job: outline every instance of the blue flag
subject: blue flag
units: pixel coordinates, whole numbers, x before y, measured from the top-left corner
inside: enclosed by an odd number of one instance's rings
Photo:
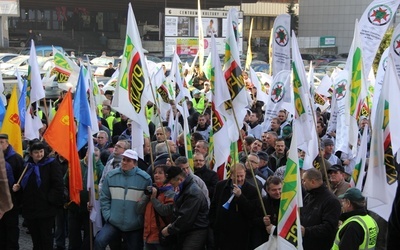
[[[77,149],[80,150],[87,142],[89,137],[87,128],[91,126],[90,111],[87,93],[87,88],[88,84],[86,76],[85,67],[81,66],[80,72],[73,104],[74,115],[78,123],[77,145]]]
[[[0,127],[1,127],[3,122],[6,111],[4,104],[0,99]]]
[[[28,80],[24,79],[23,86],[23,88],[20,94],[20,97],[18,101],[18,107],[20,119],[20,124],[21,128],[24,128],[25,126],[25,122],[26,104],[27,81]]]

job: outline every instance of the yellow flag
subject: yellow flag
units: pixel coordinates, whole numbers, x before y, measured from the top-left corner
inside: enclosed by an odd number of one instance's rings
[[[252,61],[252,57],[251,42],[252,35],[253,23],[253,17],[251,20],[250,31],[249,30],[248,46],[247,53],[245,66],[245,70],[250,70],[250,66]]]
[[[9,143],[14,149],[18,154],[22,155],[23,151],[22,150],[22,139],[20,123],[20,119],[18,105],[16,86],[14,86],[12,92],[7,108],[7,110],[3,121],[3,125],[1,129],[1,133],[6,134],[8,134],[9,138]]]

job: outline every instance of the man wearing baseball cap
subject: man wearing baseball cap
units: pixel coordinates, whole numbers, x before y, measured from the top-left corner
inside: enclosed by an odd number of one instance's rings
[[[95,236],[94,249],[106,249],[106,246],[114,239],[121,235],[124,240],[127,249],[143,249],[143,220],[145,206],[148,200],[143,192],[147,187],[152,185],[151,177],[144,171],[137,167],[138,155],[136,151],[127,148],[122,155],[121,167],[112,170],[107,174],[102,187],[100,197],[101,212],[106,223],[99,233]]]
[[[360,190],[355,188],[350,188],[343,194],[338,196],[341,200],[343,212],[340,219],[343,223],[339,228],[332,248],[333,250],[340,249],[374,249],[375,247],[379,230],[378,225],[372,217],[368,215],[365,206],[365,197],[362,195]]]
[[[345,174],[344,167],[336,164],[331,166],[328,170],[329,180],[331,187],[332,192],[337,196],[338,196],[345,193],[348,188],[351,187],[349,183],[345,181]]]

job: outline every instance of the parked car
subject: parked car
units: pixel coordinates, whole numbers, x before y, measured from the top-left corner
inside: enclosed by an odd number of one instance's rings
[[[26,65],[28,65],[29,56],[20,56],[22,55],[15,57],[14,58],[9,60],[8,62],[0,64],[0,70],[2,73],[3,77],[15,77],[16,71],[17,68]]]
[[[346,61],[338,60],[336,61],[334,61],[322,66],[316,67],[314,70],[314,72],[319,73],[323,73],[328,74],[333,73],[332,72],[336,67],[343,68],[345,67]]]
[[[12,53],[0,53],[0,63],[4,63],[9,61],[9,60],[18,56],[18,54]]]
[[[316,58],[319,60],[323,60],[329,63],[330,62],[337,60],[337,56],[335,55],[321,55]]]
[[[316,59],[316,56],[312,54],[301,54],[301,56],[303,60],[312,61]]]
[[[257,72],[261,72],[266,73],[268,74],[270,69],[270,65],[266,62],[265,61],[253,60],[251,64],[250,65],[256,73]]]
[[[36,54],[37,56],[48,57],[53,55],[53,47],[60,51],[60,52],[65,53],[64,49],[60,46],[44,45],[38,45],[34,48],[36,49]],[[30,48],[24,48],[20,53],[20,55],[30,55]],[[69,56],[66,54],[65,54],[65,55]]]

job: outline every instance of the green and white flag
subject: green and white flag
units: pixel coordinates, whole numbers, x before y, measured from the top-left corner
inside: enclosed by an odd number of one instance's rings
[[[150,96],[148,85],[150,80],[141,42],[140,35],[132,8],[131,4],[129,4],[127,23],[127,30],[124,50],[121,63],[119,76],[115,91],[112,107],[117,111],[125,115],[139,125],[145,134],[149,136],[149,131],[147,121],[145,114],[145,108]],[[137,134],[135,141],[141,142],[143,146],[143,140],[140,140]],[[139,145],[132,145],[133,149]]]

